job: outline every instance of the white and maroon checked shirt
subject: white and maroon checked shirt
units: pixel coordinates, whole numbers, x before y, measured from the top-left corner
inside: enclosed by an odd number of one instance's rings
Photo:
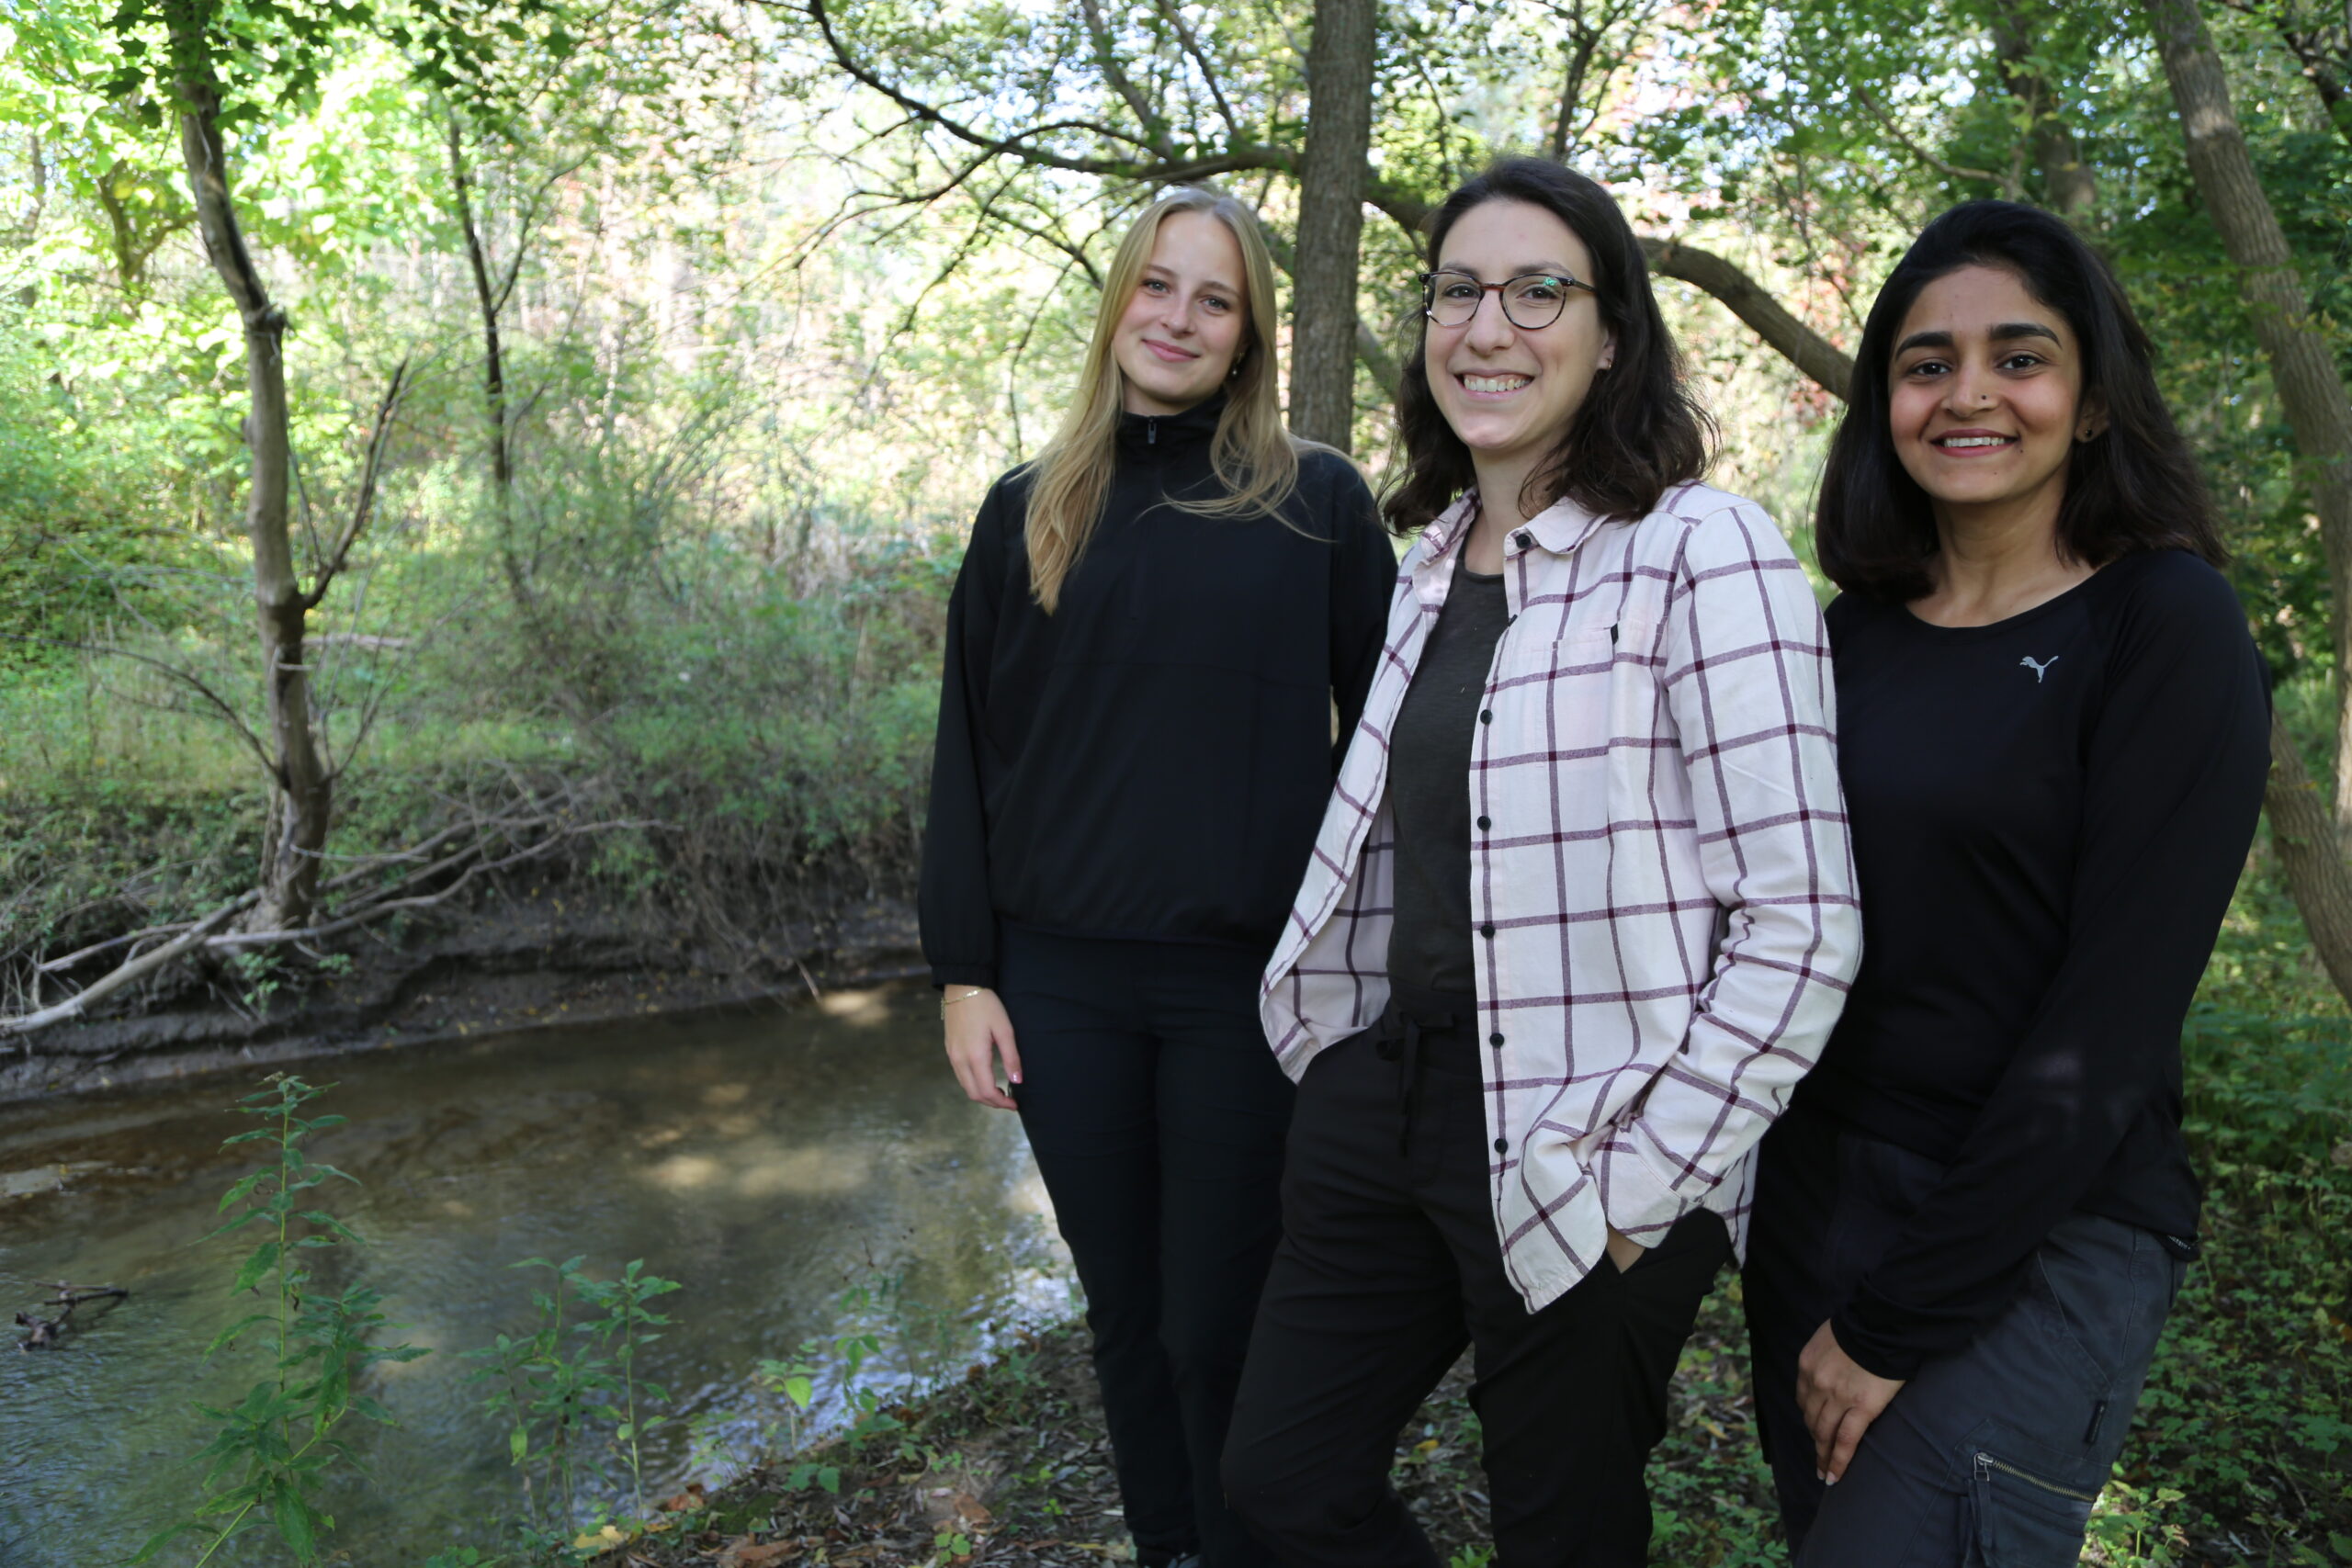
[[[1564,500],[1507,536],[1504,573],[1510,616],[1490,667],[1468,781],[1475,826],[1470,871],[1493,1212],[1508,1275],[1532,1312],[1566,1292],[1604,1257],[1608,1225],[1648,1245],[1693,1206],[1723,1213],[1744,1256],[1753,1146],[1815,1061],[1842,1008],[1861,945],[1852,862],[1834,747],[1834,694],[1826,632],[1805,576],[1770,517],[1751,502],[1696,484],[1672,491],[1639,523],[1606,523]],[[1395,839],[1385,799],[1391,728],[1447,592],[1476,498],[1465,497],[1430,525],[1402,562],[1384,657],[1323,820],[1313,858],[1261,990],[1261,1017],[1284,1071],[1297,1079],[1319,1051],[1375,1022],[1387,999]]]

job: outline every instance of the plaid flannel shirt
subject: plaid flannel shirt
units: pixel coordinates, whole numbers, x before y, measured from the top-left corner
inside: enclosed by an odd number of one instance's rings
[[[1504,572],[1510,615],[1491,663],[1467,783],[1476,823],[1470,870],[1493,1208],[1507,1272],[1532,1312],[1567,1291],[1604,1257],[1608,1226],[1650,1245],[1693,1206],[1723,1213],[1744,1256],[1754,1145],[1815,1061],[1841,1009],[1861,950],[1850,847],[1834,748],[1835,700],[1826,636],[1807,580],[1772,521],[1755,504],[1699,484],[1673,490],[1640,522],[1609,524],[1564,500],[1507,536]],[[1283,1070],[1300,1078],[1318,1051],[1375,1022],[1387,999],[1386,955],[1393,921],[1394,832],[1385,799],[1391,728],[1447,592],[1476,500],[1466,496],[1427,528],[1402,562],[1383,660],[1330,799],[1309,868],[1261,988],[1261,1017]]]

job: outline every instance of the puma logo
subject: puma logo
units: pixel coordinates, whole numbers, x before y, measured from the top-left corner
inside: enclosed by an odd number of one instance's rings
[[[2037,677],[2037,685],[2041,682],[2049,669],[2056,663],[2061,656],[2053,656],[2046,661],[2037,661],[2029,655],[2020,659],[2020,666],[2033,669]]]

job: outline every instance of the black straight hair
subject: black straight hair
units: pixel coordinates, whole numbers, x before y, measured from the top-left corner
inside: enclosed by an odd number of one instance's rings
[[[1974,265],[2012,273],[2037,301],[2064,317],[2082,348],[2082,406],[2101,411],[2106,428],[2072,447],[2055,536],[2062,556],[2098,568],[2132,551],[2182,547],[2218,568],[2227,562],[2208,492],[2155,383],[2148,338],[2111,268],[2069,224],[2046,211],[2019,203],[1980,199],[1953,208],[1927,226],[1889,276],[1866,320],[1843,417],[1828,454],[1815,519],[1815,545],[1823,570],[1840,589],[1888,603],[1905,603],[1928,594],[1939,540],[1929,499],[1903,467],[1894,446],[1889,415],[1894,341],[1923,288],[1942,276]]]
[[[1652,511],[1668,488],[1700,479],[1709,465],[1713,428],[1684,381],[1679,356],[1653,295],[1642,244],[1604,186],[1557,162],[1532,157],[1505,157],[1453,191],[1429,220],[1428,266],[1437,268],[1449,231],[1470,210],[1488,201],[1512,200],[1544,209],[1564,222],[1589,250],[1596,276],[1589,278],[1603,321],[1614,335],[1613,364],[1600,374],[1547,457],[1532,471],[1521,501],[1533,510],[1567,497],[1603,517],[1637,518]],[[1408,534],[1428,524],[1475,483],[1471,453],[1449,424],[1434,398],[1426,359],[1427,317],[1423,317],[1401,377],[1397,411],[1398,473],[1382,498],[1383,517],[1396,533]]]

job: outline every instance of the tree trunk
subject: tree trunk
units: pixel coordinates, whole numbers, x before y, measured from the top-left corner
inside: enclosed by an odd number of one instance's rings
[[[2030,11],[2019,4],[2007,4],[1996,15],[1995,26],[1996,51],[2007,77],[2008,89],[2030,120],[2030,152],[2042,175],[2044,205],[2071,222],[2080,224],[2088,220],[2097,197],[2097,180],[2068,122],[2054,110],[2055,96],[2046,78],[2032,63],[2033,35],[2043,23],[2038,8]]]
[[[2272,771],[2266,788],[2265,802],[2274,849],[2315,950],[2339,992],[2352,998],[2352,874],[2340,850],[2337,828],[2283,720],[2274,713],[2270,735]]]
[[[477,299],[483,345],[482,378],[486,423],[485,441],[492,476],[493,519],[503,565],[514,602],[526,608],[531,596],[514,538],[512,455],[501,325],[503,291],[493,280],[490,260],[479,228],[459,120],[453,109],[447,121],[447,139],[456,211],[459,220]]]
[[[1301,204],[1294,281],[1294,314],[1289,422],[1295,434],[1348,451],[1351,446],[1357,335],[1356,297],[1377,18],[1376,0],[1317,0],[1306,69],[1312,102],[1301,176]]]
[[[2267,359],[2310,484],[2328,571],[2335,687],[2337,753],[2332,801],[2323,807],[2290,747],[2274,738],[2273,830],[2290,891],[2332,978],[2352,998],[2352,875],[2346,867],[2346,824],[2352,819],[2352,405],[2325,337],[2312,319],[2305,288],[2278,220],[2256,176],[2232,103],[2227,78],[2195,0],[2146,0],[2166,74],[2180,117],[2192,175],[2239,275],[2251,325]]]
[[[315,908],[321,864],[331,817],[333,780],[314,737],[304,643],[311,601],[304,595],[293,558],[289,531],[289,413],[282,353],[286,319],[269,297],[241,231],[227,176],[217,88],[208,80],[183,78],[179,85],[178,134],[208,257],[241,317],[246,346],[250,407],[243,428],[252,464],[246,520],[253,556],[275,789],[269,830],[265,838],[258,899],[249,919],[254,931],[284,930],[305,924]]]

